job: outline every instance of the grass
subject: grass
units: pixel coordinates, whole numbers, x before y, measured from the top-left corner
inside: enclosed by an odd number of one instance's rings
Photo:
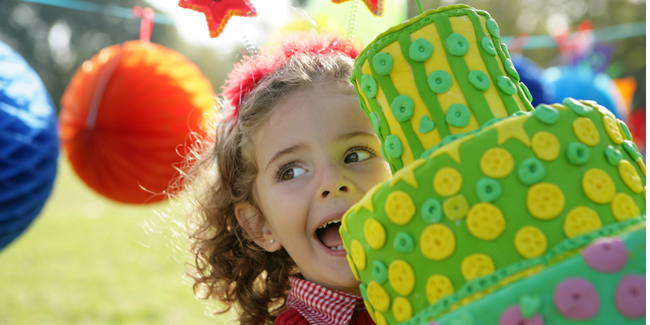
[[[181,240],[173,239],[171,222],[157,215],[155,211],[165,211],[170,204],[139,206],[118,204],[101,197],[82,183],[63,156],[59,162],[59,169],[53,192],[41,213],[24,233],[0,252],[0,324],[167,324],[230,324],[228,316],[215,317],[208,315],[208,303],[193,298],[190,281],[183,278],[184,264],[179,246],[183,244]]]

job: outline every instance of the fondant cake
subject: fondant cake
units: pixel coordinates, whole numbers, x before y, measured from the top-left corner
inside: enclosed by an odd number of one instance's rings
[[[645,322],[645,165],[625,124],[598,103],[567,98],[562,104],[531,106],[531,98],[510,60],[506,46],[500,42],[498,24],[485,12],[461,4],[428,11],[380,35],[358,56],[351,81],[356,85],[361,104],[382,142],[382,151],[394,172],[392,180],[374,187],[344,215],[340,231],[354,275],[362,282],[360,289],[367,307],[377,324],[568,324],[584,321],[633,324]]]

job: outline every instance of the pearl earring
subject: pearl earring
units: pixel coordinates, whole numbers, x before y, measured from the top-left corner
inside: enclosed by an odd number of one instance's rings
[[[272,244],[276,241],[273,239],[271,239],[270,242]]]

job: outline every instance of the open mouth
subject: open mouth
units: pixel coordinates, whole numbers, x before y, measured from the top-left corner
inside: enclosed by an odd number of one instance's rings
[[[316,231],[316,236],[324,246],[332,250],[339,251],[344,250],[344,246],[339,232],[339,229],[341,225],[341,219],[328,222],[319,227]]]

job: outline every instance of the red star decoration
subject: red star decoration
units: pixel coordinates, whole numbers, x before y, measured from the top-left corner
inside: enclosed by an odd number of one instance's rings
[[[180,0],[179,5],[181,7],[194,10],[205,14],[210,32],[210,36],[214,38],[219,36],[232,16],[249,17],[253,17],[257,16],[256,10],[252,4],[247,0]]]
[[[363,0],[364,3],[370,11],[374,16],[381,17],[383,14],[384,8],[383,4],[383,0]],[[333,3],[339,4],[351,0],[332,0]]]

